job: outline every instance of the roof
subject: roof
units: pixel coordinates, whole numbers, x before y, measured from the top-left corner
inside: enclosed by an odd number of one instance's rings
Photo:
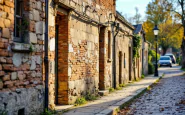
[[[128,27],[133,30],[135,29],[133,25],[128,22],[121,14],[121,12],[120,14],[117,10],[116,13],[118,17],[118,19],[119,19]]]
[[[138,24],[136,25],[132,25],[135,27],[134,34],[139,34],[142,30],[142,24]]]
[[[132,25],[135,27],[134,34],[139,34],[139,33],[143,34],[143,38],[146,43],[145,32],[143,28],[142,24],[138,24],[136,25]]]

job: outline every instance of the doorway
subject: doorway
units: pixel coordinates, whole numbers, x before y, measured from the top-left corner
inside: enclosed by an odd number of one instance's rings
[[[123,64],[122,59],[122,52],[120,50],[119,55],[119,84],[122,84],[122,62]]]
[[[132,79],[132,73],[131,75],[132,69],[132,58],[131,51],[132,53],[131,48],[130,46],[129,49],[129,58],[128,56],[129,62],[129,81],[133,80]]]

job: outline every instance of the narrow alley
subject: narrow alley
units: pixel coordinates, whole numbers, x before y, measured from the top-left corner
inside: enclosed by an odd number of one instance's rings
[[[165,76],[153,87],[143,95],[139,98],[134,101],[128,108],[126,108],[119,113],[121,115],[125,115],[126,112],[129,115],[185,115],[185,91],[184,93],[185,85],[185,76],[181,74],[184,73],[180,70],[180,66],[175,66],[172,68],[160,68],[160,72],[164,72],[165,74]]]

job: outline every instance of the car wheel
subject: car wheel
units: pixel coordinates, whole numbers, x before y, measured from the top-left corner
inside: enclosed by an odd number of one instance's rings
[[[172,68],[172,65],[169,66]]]

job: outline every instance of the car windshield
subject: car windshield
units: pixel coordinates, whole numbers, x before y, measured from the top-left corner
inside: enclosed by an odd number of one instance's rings
[[[170,58],[168,57],[161,57],[160,60],[170,60]]]

